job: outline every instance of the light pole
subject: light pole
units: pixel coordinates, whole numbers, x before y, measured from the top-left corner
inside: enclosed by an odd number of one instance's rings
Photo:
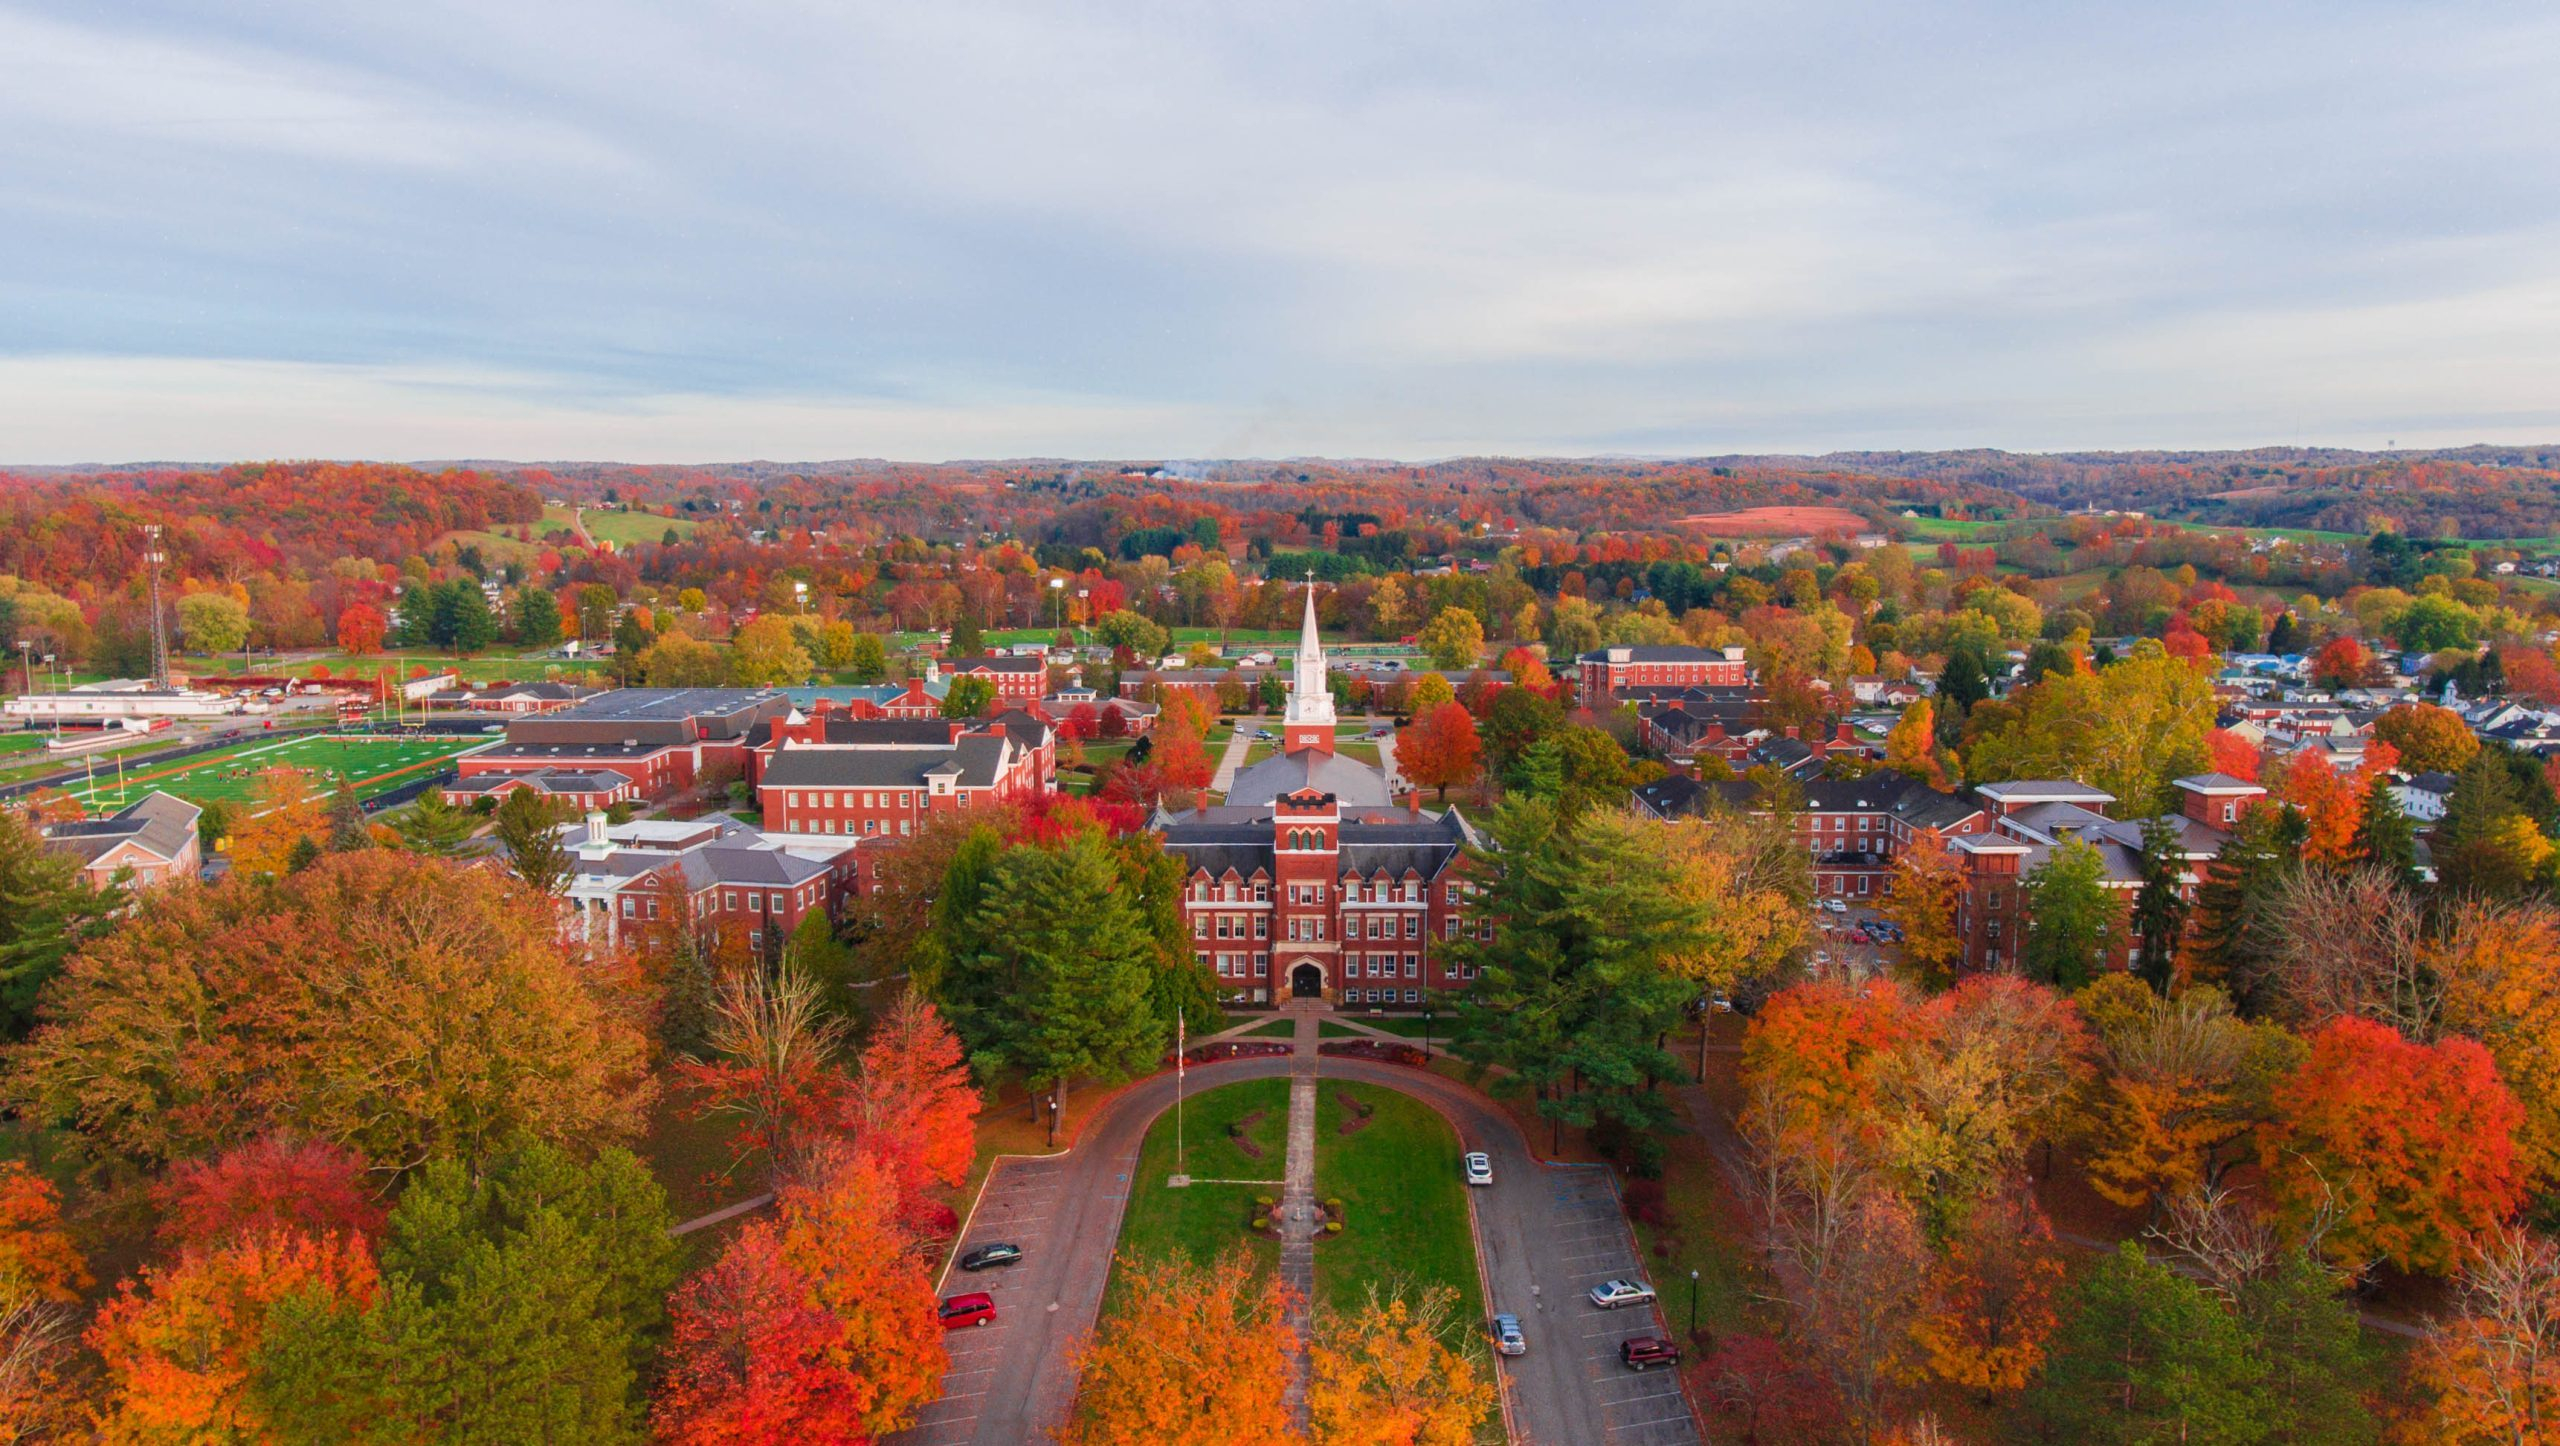
[[[1694,1340],[1697,1330],[1697,1314],[1700,1271],[1694,1268],[1688,1273],[1691,1286],[1688,1335]]]
[[[16,642],[22,653],[22,682],[25,692],[31,696],[34,692],[32,677],[32,663],[31,659],[32,639],[21,639]]]
[[[1431,1049],[1432,1029],[1434,1018],[1434,1009],[1426,1003],[1423,1013],[1423,1021],[1425,1025],[1425,1049],[1427,1056]]]
[[[1053,577],[1048,580],[1047,585],[1053,596],[1054,631],[1063,631],[1063,608],[1065,579],[1061,577]]]
[[[1053,1090],[1049,1103],[1049,1113],[1047,1143],[1050,1148],[1054,1148],[1060,1107],[1057,1095]]]

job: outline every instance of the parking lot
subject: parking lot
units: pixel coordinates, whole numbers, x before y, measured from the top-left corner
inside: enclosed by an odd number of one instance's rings
[[[1669,1282],[1654,1280],[1641,1266],[1619,1200],[1605,1173],[1597,1170],[1542,1171],[1535,1187],[1551,1192],[1549,1215],[1554,1230],[1544,1245],[1540,1309],[1523,1309],[1530,1303],[1503,1301],[1496,1308],[1519,1312],[1530,1335],[1529,1350],[1565,1354],[1586,1383],[1585,1398],[1601,1402],[1600,1434],[1576,1437],[1639,1446],[1666,1446],[1699,1442],[1674,1369],[1630,1370],[1619,1362],[1618,1345],[1630,1337],[1668,1333],[1662,1307],[1595,1308],[1586,1292],[1608,1279],[1644,1279],[1659,1291],[1676,1293]],[[1550,1281],[1560,1299],[1542,1298]]]
[[[1048,1327],[1056,1293],[1054,1279],[1062,1264],[1062,1252],[1050,1248],[1054,1235],[1050,1227],[1066,1170],[1066,1157],[1001,1159],[994,1167],[972,1218],[953,1249],[936,1290],[940,1296],[983,1290],[995,1300],[998,1318],[992,1323],[947,1332],[951,1363],[942,1398],[920,1411],[917,1426],[894,1439],[917,1446],[954,1446],[977,1439],[981,1408],[994,1382],[1011,1333]],[[966,1250],[996,1241],[1021,1245],[1025,1258],[1017,1265],[973,1273],[960,1272],[954,1263]]]

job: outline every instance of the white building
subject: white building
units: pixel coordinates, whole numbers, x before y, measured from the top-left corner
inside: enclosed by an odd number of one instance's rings
[[[159,688],[144,680],[111,680],[76,686],[66,691],[23,695],[9,701],[0,711],[42,727],[54,724],[102,726],[140,719],[203,719],[240,713],[243,706],[234,698],[191,689]]]

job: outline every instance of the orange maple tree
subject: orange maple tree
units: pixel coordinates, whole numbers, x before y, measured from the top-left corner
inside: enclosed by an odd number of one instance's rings
[[[941,1231],[955,1225],[950,1208],[929,1193],[936,1186],[951,1188],[964,1184],[974,1160],[976,1115],[981,1099],[971,1082],[960,1041],[930,1002],[910,991],[880,1020],[865,1048],[851,1103],[856,1138],[890,1171],[899,1188],[901,1217],[917,1228]]]
[[[78,1299],[80,1289],[92,1281],[65,1227],[58,1193],[53,1185],[21,1161],[0,1163],[0,1301],[31,1297],[64,1304]]]
[[[863,1428],[880,1436],[912,1426],[916,1410],[938,1398],[948,1358],[931,1282],[917,1237],[901,1223],[895,1174],[865,1152],[834,1146],[817,1149],[801,1182],[787,1182],[779,1193],[775,1248],[780,1261],[809,1280],[811,1300],[837,1320],[841,1330],[826,1352],[828,1361],[854,1377],[848,1391]]]
[[[1401,733],[1394,744],[1397,770],[1416,786],[1435,788],[1444,801],[1449,787],[1468,783],[1477,776],[1481,763],[1481,744],[1474,717],[1461,702],[1449,701],[1433,706]]]
[[[2441,1274],[2453,1270],[2474,1245],[2521,1204],[2525,1183],[2515,1144],[2523,1114],[2482,1045],[2460,1036],[2421,1046],[2387,1027],[2356,1017],[2340,1017],[2312,1036],[2308,1058],[2274,1092],[2274,1123],[2259,1145],[2270,1191],[2280,1211],[2298,1222],[2325,1211],[2336,1220],[2325,1247],[2342,1262],[2386,1260],[2403,1269]]]
[[[1742,1077],[1747,1088],[1775,1090],[1793,1129],[1840,1123],[1854,1130],[1876,1128],[1880,1066],[1891,1053],[1924,1034],[1932,1022],[1906,988],[1886,978],[1855,985],[1822,978],[1794,985],[1773,995],[1745,1034]]]
[[[1179,1258],[1149,1263],[1123,1258],[1118,1267],[1130,1274],[1124,1307],[1076,1352],[1081,1383],[1074,1417],[1060,1439],[1064,1446],[1278,1446],[1299,1440],[1284,1398],[1297,1337],[1287,1321],[1290,1293],[1272,1276],[1257,1280],[1251,1263],[1239,1252],[1231,1252],[1205,1268]]]
[[[144,1269],[139,1283],[129,1280],[93,1322],[85,1338],[103,1362],[106,1381],[104,1436],[115,1441],[259,1441],[273,1438],[250,1385],[270,1306],[291,1296],[352,1310],[370,1305],[379,1283],[369,1247],[351,1237],[272,1233],[242,1237],[216,1248],[186,1251],[172,1267]]]
[[[2024,1189],[1995,1194],[1971,1209],[1932,1270],[1922,1315],[1912,1330],[1932,1376],[1986,1394],[2021,1389],[2037,1375],[2044,1358],[2044,1344],[2058,1321],[2054,1300],[2065,1274],[2059,1248],[2043,1213]]]
[[[860,1382],[834,1356],[844,1337],[842,1321],[819,1304],[810,1278],[784,1259],[776,1226],[760,1220],[742,1230],[713,1265],[681,1286],[670,1301],[671,1335],[652,1415],[658,1440],[670,1446],[781,1446],[802,1442],[866,1443],[875,1439],[865,1423]]]
[[[368,603],[356,602],[342,608],[337,621],[337,640],[341,648],[350,654],[363,655],[379,653],[387,632],[387,623],[382,613]]]

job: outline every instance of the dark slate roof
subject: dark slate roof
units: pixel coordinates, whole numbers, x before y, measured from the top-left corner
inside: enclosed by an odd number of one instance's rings
[[[1604,648],[1583,653],[1577,657],[1577,662],[1609,663],[1613,651],[1629,654],[1626,661],[1637,663],[1727,662],[1724,650],[1681,645],[1624,645],[1614,648]]]
[[[857,747],[919,747],[948,748],[952,738],[951,721],[938,718],[914,719],[873,718],[860,720],[840,713],[830,713],[825,720],[824,743]]]
[[[1425,879],[1436,878],[1469,845],[1483,842],[1470,823],[1454,808],[1436,815],[1384,810],[1361,813],[1346,808],[1340,830],[1339,873],[1403,878],[1408,872]],[[1162,835],[1165,847],[1214,879],[1232,871],[1241,877],[1274,872],[1274,822],[1270,809],[1223,806],[1174,816],[1160,811],[1149,824]]]
[[[1757,785],[1738,779],[1706,783],[1688,775],[1670,774],[1637,787],[1633,792],[1645,808],[1658,816],[1671,819],[1694,817],[1720,807],[1736,811],[1749,811],[1758,795]]]
[[[43,831],[44,839],[61,851],[92,861],[128,841],[162,858],[176,859],[194,837],[201,808],[166,792],[154,791],[131,803],[111,817],[99,820],[67,822],[48,826]]]
[[[1008,739],[979,734],[937,747],[784,747],[775,754],[763,771],[759,787],[813,788],[922,787],[931,776],[953,776],[961,786],[982,787],[994,784],[1004,765]]]
[[[1321,749],[1307,748],[1270,757],[1238,773],[1227,792],[1225,801],[1232,806],[1265,806],[1280,797],[1309,787],[1332,795],[1346,807],[1383,806],[1392,801],[1383,772],[1371,766]]]
[[[513,763],[520,762],[565,763],[579,761],[639,759],[680,744],[674,740],[657,742],[622,743],[554,742],[501,743],[472,755],[475,762]]]

